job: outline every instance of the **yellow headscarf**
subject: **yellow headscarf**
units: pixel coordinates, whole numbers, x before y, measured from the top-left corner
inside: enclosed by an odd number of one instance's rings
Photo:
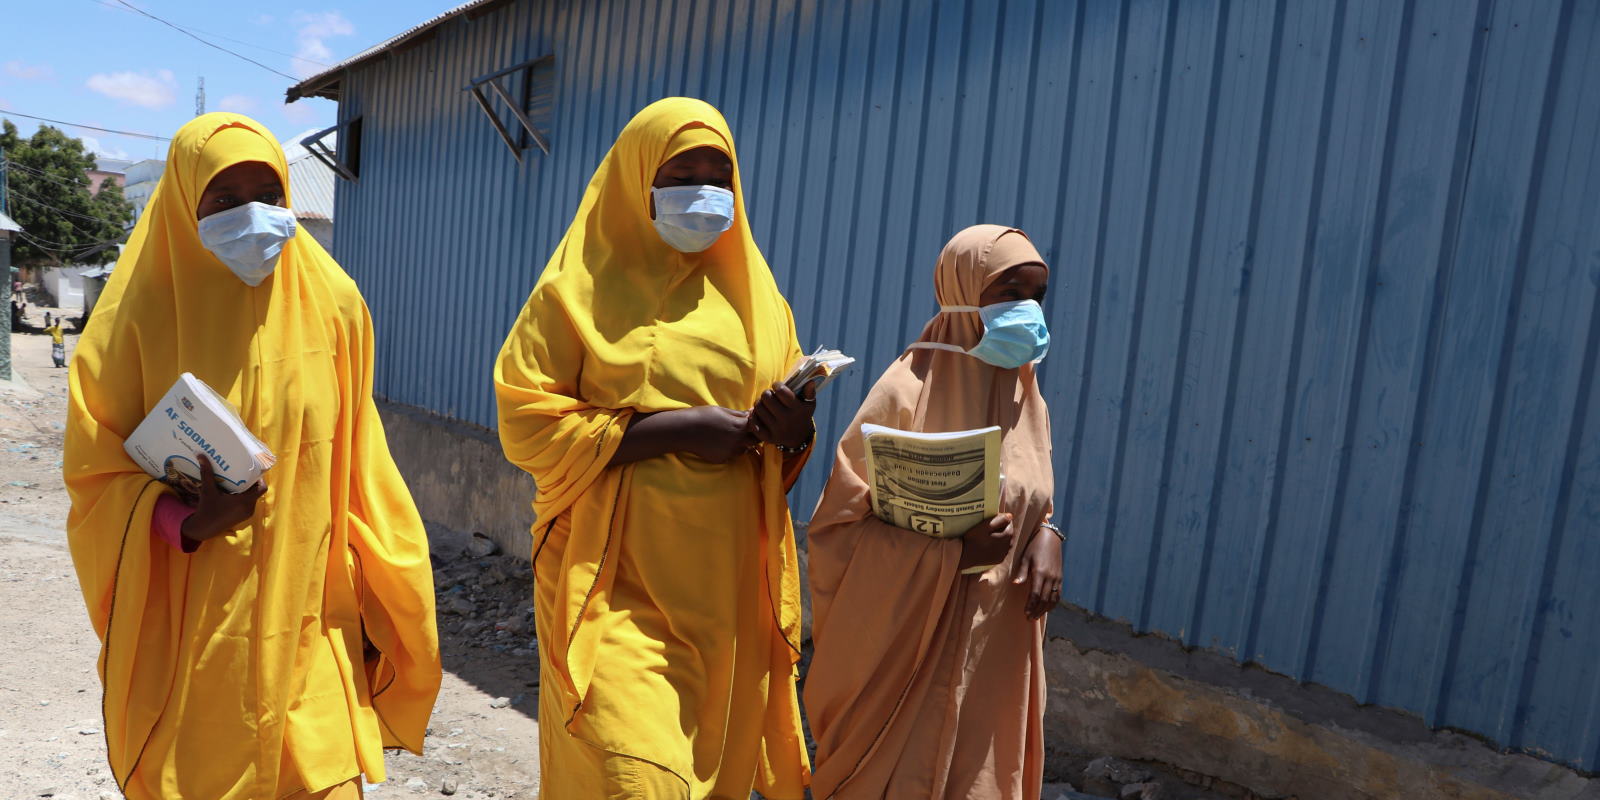
[[[728,124],[717,110],[698,99],[668,98],[648,105],[627,124],[591,179],[574,219],[548,263],[500,353],[495,372],[501,442],[509,460],[531,473],[537,482],[535,542],[537,576],[553,580],[564,620],[540,642],[560,674],[545,678],[566,693],[569,707],[576,708],[586,694],[602,631],[591,622],[611,584],[615,560],[606,557],[614,542],[602,532],[574,532],[568,542],[547,542],[550,524],[586,492],[609,496],[652,491],[649,487],[621,486],[623,470],[606,470],[632,414],[710,405],[747,410],[773,382],[782,379],[800,354],[792,316],[750,232],[737,156]],[[685,254],[670,248],[654,229],[650,215],[650,187],[659,166],[680,152],[707,145],[723,150],[734,163],[735,218],[732,227],[704,252]],[[800,606],[795,550],[785,493],[794,471],[785,476],[781,454],[769,446],[763,456],[761,503],[765,524],[766,579],[779,630],[798,659]]]
[[[314,239],[302,233],[287,242],[274,274],[254,289],[236,278],[199,240],[196,214],[201,194],[214,175],[235,164],[256,160],[273,167],[289,192],[283,152],[264,126],[240,115],[212,113],[188,122],[174,137],[163,176],[114,271],[72,362],[64,474],[73,503],[67,533],[90,617],[100,639],[106,734],[113,776],[129,796],[264,797],[332,785],[363,771],[372,781],[384,778],[383,745],[419,750],[440,678],[430,563],[423,527],[389,452],[371,395],[373,338],[369,314],[354,284]],[[123,451],[123,441],[184,371],[194,373],[239,409],[242,419],[278,456],[251,524],[186,556],[150,535],[151,513],[164,485],[152,482]],[[384,657],[364,662],[362,631]]]

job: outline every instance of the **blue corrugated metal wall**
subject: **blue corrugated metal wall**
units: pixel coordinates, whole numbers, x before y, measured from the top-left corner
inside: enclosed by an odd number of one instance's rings
[[[339,187],[337,256],[361,283],[378,322],[381,394],[468,421],[493,425],[490,361],[613,136],[637,108],[662,95],[699,95],[724,109],[739,138],[755,230],[810,342],[842,345],[864,361],[820,409],[825,435],[836,436],[875,375],[931,313],[931,267],[946,236],[971,222],[1014,222],[1033,234],[1056,270],[1049,312],[1057,343],[1046,365],[1072,603],[1174,637],[1588,770],[1600,765],[1600,439],[1595,367],[1600,325],[1600,4],[1583,0],[1127,0],[1123,2],[711,0],[522,2],[445,25],[435,37],[347,74],[341,116],[365,118],[361,181]],[[548,53],[558,58],[552,153],[516,164],[463,89],[469,78]],[[803,517],[827,472],[817,463],[794,496]]]

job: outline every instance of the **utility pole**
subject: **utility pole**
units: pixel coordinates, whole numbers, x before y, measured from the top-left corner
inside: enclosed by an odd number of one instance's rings
[[[204,77],[200,76],[198,80],[198,85],[195,103],[195,116],[197,117],[206,113],[205,106],[205,96]]]
[[[0,233],[0,265],[0,281],[3,281],[6,300],[4,307],[0,309],[0,380],[7,381],[12,379],[11,349],[10,344],[12,323],[11,318],[11,297],[12,281],[10,267],[11,233]],[[6,214],[8,209],[8,195],[9,163],[6,159],[4,148],[0,146],[0,215]]]

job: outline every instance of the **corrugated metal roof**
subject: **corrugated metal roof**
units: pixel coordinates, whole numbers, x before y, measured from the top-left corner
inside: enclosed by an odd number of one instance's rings
[[[334,99],[338,98],[339,75],[346,70],[369,59],[382,55],[420,38],[445,22],[460,16],[489,10],[493,7],[512,0],[473,0],[462,4],[334,65],[325,70],[310,77],[291,87],[286,92],[287,102],[293,102],[303,97],[319,96]]]
[[[318,219],[332,221],[334,217],[336,183],[336,176],[333,170],[311,154],[301,142],[307,137],[318,132],[314,129],[284,141],[283,146],[288,167],[292,203],[297,219]],[[330,134],[325,140],[330,147],[335,146],[336,134]]]
[[[0,230],[21,232],[23,229],[11,218],[2,212],[0,212]]]
[[[107,157],[96,157],[95,162],[95,169],[102,172],[121,174],[125,172],[131,165],[135,163],[133,160]]]

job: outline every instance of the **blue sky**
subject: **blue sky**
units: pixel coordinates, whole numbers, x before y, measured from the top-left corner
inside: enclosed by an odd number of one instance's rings
[[[115,0],[45,0],[41,2],[7,2],[0,14],[0,115],[10,119],[28,136],[41,123],[2,113],[6,110],[88,125],[168,136],[193,116],[197,79],[204,76],[208,111],[227,110],[248,114],[267,125],[280,140],[335,123],[336,107],[332,101],[306,98],[286,107],[282,100],[291,80],[206,45],[124,7]],[[460,0],[342,0],[322,6],[318,0],[294,0],[272,5],[206,0],[127,0],[134,5],[281,72],[304,77],[459,4]],[[63,127],[102,155],[129,159],[165,158],[166,143]]]

